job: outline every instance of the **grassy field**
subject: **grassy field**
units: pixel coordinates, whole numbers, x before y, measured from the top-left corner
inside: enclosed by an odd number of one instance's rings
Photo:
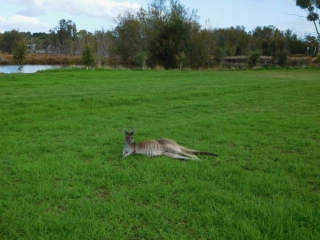
[[[73,70],[47,71],[34,74],[22,74],[0,75],[0,239],[320,239],[320,71],[315,69],[232,71],[223,72],[171,71],[139,71]],[[180,161],[165,157],[151,158],[141,155],[135,155],[122,159],[121,155],[124,144],[123,126],[130,130],[137,127],[136,141],[164,137],[173,139],[186,147],[218,153],[219,157],[200,156],[202,161]]]

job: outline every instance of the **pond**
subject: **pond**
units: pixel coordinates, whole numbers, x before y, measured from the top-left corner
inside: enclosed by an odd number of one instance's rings
[[[26,65],[22,66],[16,65],[0,65],[0,73],[34,73],[41,70],[55,69],[60,68],[65,68],[72,67],[70,66],[54,65]],[[78,66],[72,66],[73,67],[80,67]]]

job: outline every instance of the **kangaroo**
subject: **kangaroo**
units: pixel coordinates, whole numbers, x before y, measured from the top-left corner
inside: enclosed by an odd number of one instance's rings
[[[199,155],[203,155],[218,156],[218,155],[214,153],[195,150],[189,149],[179,145],[175,141],[168,139],[163,138],[156,140],[148,140],[138,143],[134,143],[134,135],[136,131],[135,128],[132,132],[128,132],[124,127],[125,137],[125,145],[123,151],[123,158],[133,154],[143,154],[149,156],[157,156],[164,155],[172,158],[184,160],[199,160],[195,154]]]

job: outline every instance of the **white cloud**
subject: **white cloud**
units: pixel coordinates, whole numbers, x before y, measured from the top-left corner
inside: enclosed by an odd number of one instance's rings
[[[114,1],[108,0],[68,0],[70,1],[62,0],[27,0],[23,1],[19,0],[9,0],[9,2],[19,3],[25,5],[27,8],[24,10],[19,12],[19,14],[29,16],[37,16],[45,14],[53,11],[56,12],[64,12],[69,14],[73,14],[90,17],[97,17],[107,19],[112,19],[118,16],[118,14],[123,13],[127,9],[139,10],[140,6],[138,3],[121,2],[119,3]]]
[[[129,9],[136,11],[140,10],[141,5],[137,3],[131,3],[127,1],[119,2],[111,0],[32,0],[0,0],[1,9],[0,10],[0,32],[2,32],[14,29],[18,29],[21,31],[43,31],[45,32],[54,27],[52,21],[55,16],[60,16],[72,19],[73,16],[85,19],[87,17],[97,22],[99,18],[103,24],[110,22],[120,14]]]
[[[47,31],[48,28],[49,30],[49,26],[45,24],[39,22],[37,18],[33,17],[29,17],[21,15],[15,15],[10,17],[6,17],[0,16],[0,30],[8,31],[12,30],[27,31],[35,30],[40,31]]]

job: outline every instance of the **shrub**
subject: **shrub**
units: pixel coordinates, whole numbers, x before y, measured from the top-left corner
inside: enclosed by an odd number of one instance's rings
[[[282,67],[284,67],[286,65],[288,54],[286,51],[281,51],[277,53],[276,56],[277,63]]]
[[[180,53],[175,56],[176,60],[178,66],[180,71],[181,71],[183,66],[186,62],[187,60],[186,56],[184,52],[182,52]]]
[[[138,65],[143,69],[147,68],[146,67],[146,62],[148,58],[148,56],[146,52],[141,52],[139,53],[138,53],[135,60]]]
[[[165,69],[164,66],[160,65],[157,65],[152,69],[157,70],[164,70]]]
[[[224,62],[224,58],[226,55],[226,53],[225,48],[221,48],[218,44],[218,46],[216,46],[214,55],[215,57],[215,59],[220,66],[222,66],[223,62]]]
[[[20,65],[23,65],[25,62],[26,61],[27,47],[24,41],[19,41],[16,46],[13,50],[13,54],[14,62]]]
[[[10,61],[6,58],[8,57],[2,56],[0,56],[0,64],[8,64]]]
[[[95,56],[94,51],[92,47],[88,45],[86,45],[82,53],[82,60],[83,64],[87,66],[87,67],[92,66],[94,65],[95,61]]]
[[[249,67],[252,68],[257,65],[261,55],[261,52],[257,51],[256,52],[252,52],[249,57],[248,60]]]

